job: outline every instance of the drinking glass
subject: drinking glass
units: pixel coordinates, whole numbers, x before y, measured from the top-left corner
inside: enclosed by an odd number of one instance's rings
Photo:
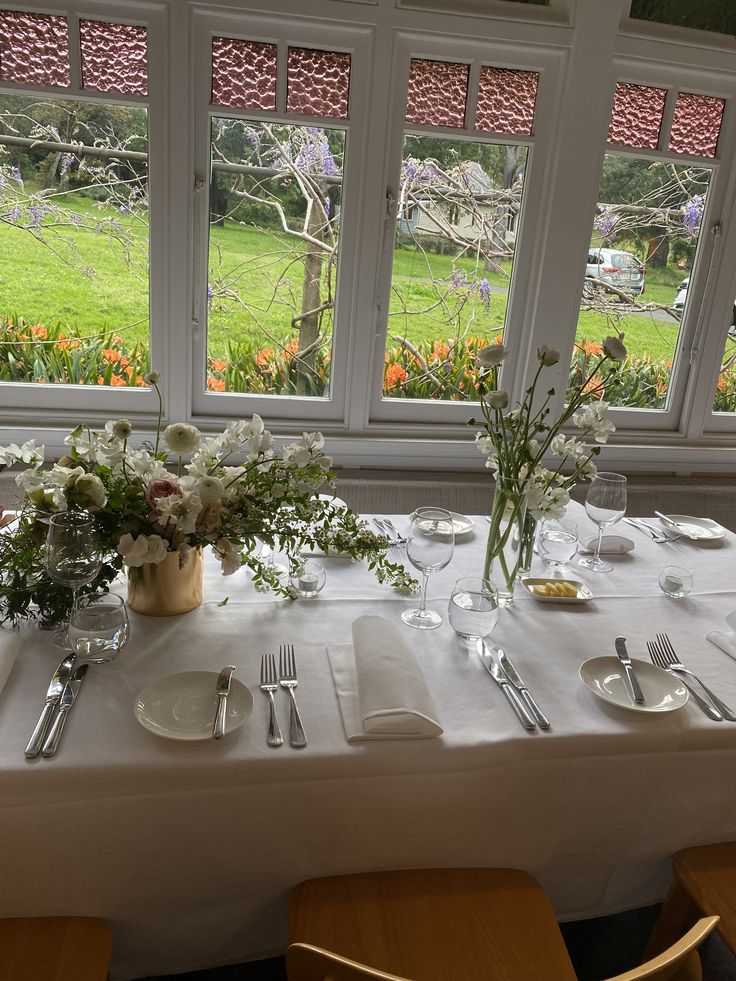
[[[69,645],[78,652],[78,659],[94,663],[102,663],[113,660],[120,652],[129,639],[129,623],[125,601],[121,596],[109,593],[99,596],[91,596],[83,597],[72,612],[68,629]]]
[[[667,566],[662,571],[659,577],[659,583],[660,587],[664,593],[672,598],[681,598],[688,595],[692,591],[694,584],[694,579],[693,574],[688,568],[673,566]]]
[[[627,494],[627,478],[620,474],[600,472],[592,478],[586,497],[585,508],[587,515],[599,528],[595,552],[592,556],[579,559],[578,565],[595,572],[610,572],[614,566],[600,558],[600,549],[604,529],[611,526],[620,520],[626,512]]]
[[[499,614],[499,604],[498,591],[492,583],[481,578],[470,577],[457,579],[449,601],[449,622],[455,632],[460,638],[473,643],[491,633],[497,622]]]
[[[52,515],[49,522],[44,560],[45,570],[50,579],[72,590],[72,616],[77,607],[79,588],[94,581],[100,571],[101,561],[93,518],[88,512],[68,511]],[[58,646],[68,647],[67,630],[58,632],[54,639]]]
[[[407,542],[407,557],[414,567],[421,571],[423,576],[420,608],[405,611],[401,617],[404,623],[419,629],[430,629],[438,627],[442,622],[442,617],[437,612],[426,609],[426,593],[429,576],[443,568],[451,561],[454,549],[454,533],[451,513],[445,509],[433,507],[423,507],[417,509],[413,514]]]
[[[537,542],[538,551],[545,564],[554,568],[564,566],[570,561],[577,551],[578,539],[578,532],[576,523],[569,519],[544,519],[540,525]]]
[[[299,598],[306,599],[315,598],[325,585],[326,575],[324,568],[314,560],[306,560],[290,575],[290,584]]]

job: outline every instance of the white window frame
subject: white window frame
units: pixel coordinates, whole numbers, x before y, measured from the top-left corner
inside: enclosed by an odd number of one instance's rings
[[[79,0],[73,8],[60,11],[38,3],[25,3],[22,8],[26,12],[59,14],[68,20],[71,71],[69,87],[41,86],[0,81],[0,92],[9,95],[44,95],[55,100],[67,99],[132,106],[146,106],[148,113],[149,247],[149,291],[150,365],[155,368],[165,365],[168,346],[166,336],[168,281],[166,258],[168,240],[166,194],[168,143],[166,126],[168,90],[168,57],[166,39],[166,20],[161,4],[142,1],[132,5]],[[123,415],[147,425],[156,418],[159,403],[152,389],[82,385],[41,385],[34,383],[0,382],[0,413],[7,416],[12,409],[30,427],[48,427],[51,415],[53,427],[74,426],[82,418],[92,424]],[[78,26],[80,18],[146,26],[148,34],[148,96],[102,93],[81,88],[80,55]],[[20,9],[12,3],[1,3],[3,9]]]
[[[356,253],[360,236],[359,218],[361,194],[365,165],[365,124],[370,86],[370,52],[373,32],[368,28],[346,28],[297,18],[240,16],[217,16],[199,12],[195,17],[194,29],[195,61],[195,181],[198,188],[194,203],[194,261],[192,311],[192,407],[194,420],[257,413],[295,430],[308,421],[344,426],[351,323],[355,320],[356,283],[361,273]],[[341,194],[341,218],[334,318],[329,398],[209,392],[205,386],[207,359],[207,259],[209,230],[210,116],[216,116],[339,129],[347,134]],[[239,109],[210,104],[212,36],[226,36],[278,45],[277,109],[273,111]],[[309,116],[285,112],[287,79],[286,61],[288,47],[303,47],[351,53],[351,64],[348,119]]]
[[[706,208],[702,217],[695,265],[691,275],[687,302],[679,328],[667,403],[663,409],[611,408],[611,416],[618,430],[627,432],[668,433],[682,437],[686,432],[693,405],[685,398],[688,389],[699,384],[698,375],[701,368],[694,350],[702,334],[702,324],[706,321],[712,297],[706,286],[718,241],[711,231],[728,202],[728,162],[732,157],[736,140],[736,72],[729,78],[702,68],[690,69],[682,65],[654,63],[651,57],[645,62],[634,59],[618,58],[613,62],[611,76],[611,102],[615,83],[625,82],[667,89],[658,150],[645,150],[606,144],[601,155],[601,173],[603,157],[608,154],[701,167],[712,171]],[[669,152],[667,146],[676,97],[679,90],[726,99],[716,156],[712,158],[697,157]]]
[[[517,221],[517,240],[509,289],[504,342],[512,346],[512,359],[504,367],[504,384],[509,385],[519,367],[521,326],[528,316],[529,284],[539,275],[535,264],[541,246],[528,216],[533,215],[543,222],[549,174],[544,164],[549,157],[559,109],[555,102],[564,52],[551,46],[528,48],[515,43],[494,41],[490,38],[474,42],[452,38],[442,39],[413,32],[397,32],[392,72],[394,98],[385,171],[385,200],[397,201],[405,135],[427,136],[488,144],[526,146],[527,155],[521,211]],[[385,217],[382,230],[381,266],[375,300],[375,320],[370,358],[372,367],[368,414],[369,424],[464,425],[475,403],[471,401],[425,400],[383,397],[382,390],[395,236],[395,206]],[[419,126],[406,124],[405,119],[410,63],[413,58],[468,64],[470,69],[465,123],[463,127]],[[539,76],[532,136],[516,136],[477,131],[473,129],[481,65],[536,72]]]

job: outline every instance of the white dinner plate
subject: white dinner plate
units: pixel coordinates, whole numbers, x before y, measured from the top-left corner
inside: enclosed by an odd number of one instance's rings
[[[632,665],[635,670],[645,700],[644,704],[636,704],[632,699],[625,680],[625,670],[616,656],[599,656],[584,662],[578,672],[584,685],[594,694],[609,703],[632,711],[654,713],[674,711],[681,708],[687,703],[689,693],[685,687],[675,676],[647,661],[632,659]]]
[[[453,532],[456,539],[467,535],[474,531],[475,523],[469,516],[454,512],[449,512],[451,516]],[[409,517],[409,521],[413,520],[414,512]]]
[[[134,704],[134,712],[139,723],[156,735],[169,739],[190,741],[211,739],[217,703],[216,686],[219,672],[207,671],[188,671],[160,678],[150,684],[139,693]],[[234,677],[228,698],[225,735],[241,726],[250,716],[253,706],[253,697],[251,691]]]
[[[665,515],[679,525],[693,538],[705,541],[723,539],[727,531],[719,524],[711,519],[678,514]],[[665,530],[669,532],[679,531],[660,519],[660,523]]]
[[[594,598],[591,591],[586,585],[579,581],[571,579],[563,579],[522,577],[521,584],[534,599],[542,603],[577,604],[587,603]],[[537,592],[538,588],[563,582],[568,583],[577,590],[574,596],[550,596]]]

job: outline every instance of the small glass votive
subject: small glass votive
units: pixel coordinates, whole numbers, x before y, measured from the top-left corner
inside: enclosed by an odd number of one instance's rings
[[[693,574],[688,568],[673,566],[667,566],[661,572],[659,578],[659,583],[660,587],[664,593],[672,598],[681,598],[686,596],[692,591],[694,584]]]
[[[537,549],[545,564],[553,568],[561,567],[569,563],[577,551],[578,543],[578,530],[575,522],[567,518],[560,519],[544,519],[540,524],[537,541]]]
[[[292,573],[289,580],[291,586],[299,598],[306,599],[315,598],[325,585],[326,575],[324,568],[314,560],[307,560]]]
[[[80,661],[84,660],[91,663],[106,663],[116,658],[129,639],[129,621],[125,602],[121,596],[111,593],[82,597],[70,618],[68,629],[69,644],[72,650],[76,650]]]
[[[492,632],[498,620],[499,614],[499,602],[498,591],[491,581],[470,577],[458,579],[453,588],[449,603],[449,622],[456,634],[465,641],[472,643]]]

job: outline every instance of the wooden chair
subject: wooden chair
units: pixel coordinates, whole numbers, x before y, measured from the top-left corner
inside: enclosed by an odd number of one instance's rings
[[[736,957],[736,841],[690,848],[677,852],[673,858],[674,881],[650,940],[647,951],[655,953],[665,948],[698,916],[717,914],[720,918],[716,931]]]
[[[533,877],[521,871],[500,869],[443,869],[381,872],[307,880],[292,891],[289,908],[289,947],[286,960],[289,981],[446,981],[455,978],[465,981],[576,981],[576,976],[548,897]],[[717,916],[702,920],[670,950],[653,960],[609,981],[700,981],[702,976],[696,948],[717,923]]]
[[[112,950],[112,935],[109,926],[97,919],[81,917],[0,919],[0,981],[105,981]]]

